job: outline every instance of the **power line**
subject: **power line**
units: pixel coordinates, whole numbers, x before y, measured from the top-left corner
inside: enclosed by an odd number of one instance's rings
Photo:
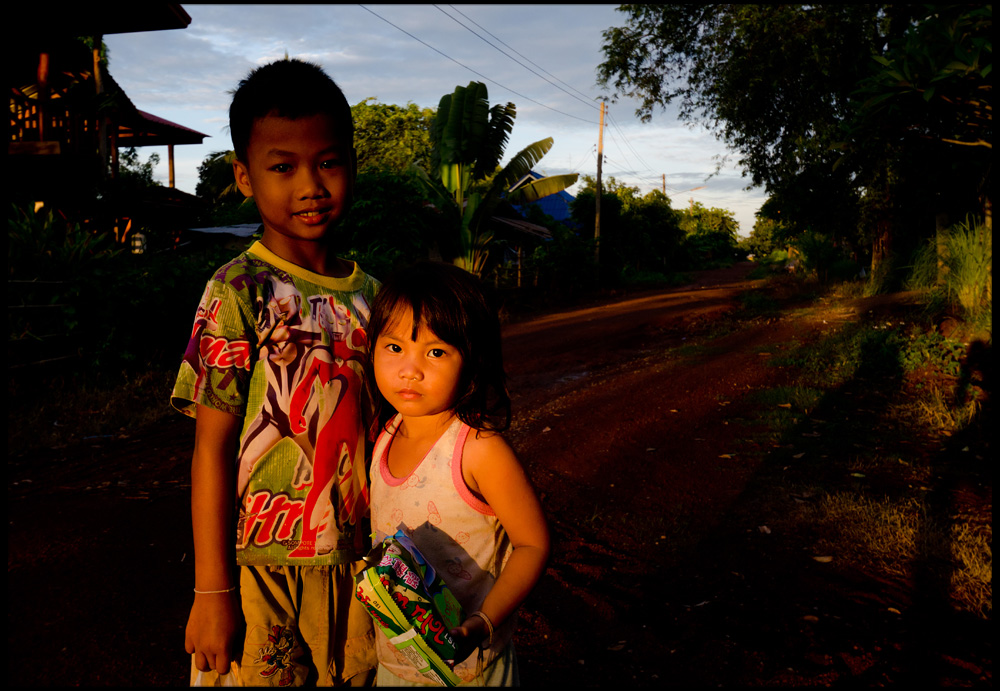
[[[434,7],[454,21],[465,28],[486,43],[525,69],[589,107],[599,109],[597,105],[592,102],[592,97],[589,101],[584,93],[567,84],[538,65],[480,25],[452,5],[448,5],[452,10],[459,14],[484,32],[545,73],[584,97],[584,99],[568,91],[519,61],[473,30],[447,13],[438,6]]]
[[[626,136],[617,122],[617,120],[608,113],[608,118],[616,130],[636,157],[645,168],[652,171],[653,169],[642,157],[631,144],[627,136]]]
[[[439,7],[435,5],[436,9],[506,57],[558,89],[589,107],[597,109],[597,105],[587,100],[588,96],[552,74],[489,31],[452,5],[447,6],[452,10],[535,67],[583,97],[581,98],[569,92],[521,62]],[[389,25],[442,56],[487,81],[521,98],[559,114],[594,125],[593,121],[559,110],[523,94],[481,73],[447,54],[382,16],[364,5],[359,6]],[[618,171],[620,175],[626,175],[654,189],[661,189],[662,181],[647,176],[654,171],[636,150],[616,120],[608,115],[612,126],[627,148],[638,160],[642,167],[632,165],[627,154],[620,144],[617,136],[612,138],[631,172]],[[670,191],[677,195],[690,193],[669,187]],[[596,151],[592,148],[583,157],[594,156]],[[723,199],[721,203],[741,201],[734,199]],[[700,201],[704,198],[700,195],[691,195]],[[579,163],[574,169],[582,168]],[[610,161],[605,154],[605,162]]]
[[[436,52],[442,56],[499,87],[506,90],[515,95],[559,114],[592,124],[592,121],[561,111],[522,94],[488,77],[455,59],[409,32],[386,19],[369,8],[363,5],[359,6],[391,26]]]

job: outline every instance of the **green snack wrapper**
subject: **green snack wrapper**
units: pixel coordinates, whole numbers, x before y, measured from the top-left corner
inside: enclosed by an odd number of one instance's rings
[[[462,680],[452,671],[455,655],[455,643],[449,632],[464,620],[462,608],[446,585],[405,534],[400,531],[374,548],[365,561],[372,564],[356,577],[356,596],[392,644],[428,679],[443,686],[458,686]]]

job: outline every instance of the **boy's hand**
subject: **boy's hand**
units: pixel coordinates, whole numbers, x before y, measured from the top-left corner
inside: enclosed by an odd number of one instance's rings
[[[195,594],[195,601],[190,614],[185,635],[185,648],[188,653],[195,655],[195,666],[201,671],[206,672],[214,668],[220,675],[230,672],[236,633],[239,625],[238,614],[239,604],[234,593],[218,593],[216,594]]]
[[[455,661],[456,665],[466,660],[488,637],[489,631],[483,619],[478,616],[473,616],[465,619],[459,627],[452,629],[450,633],[456,644],[456,654]]]
[[[235,462],[241,418],[199,404],[196,419],[195,447],[192,463],[192,518],[195,560],[195,586],[201,585],[201,590],[218,590],[234,582],[232,559],[234,542],[232,512],[235,489]],[[203,672],[215,668],[221,675],[230,671],[235,634],[241,623],[241,613],[237,593],[233,592],[196,594],[186,630],[185,647],[188,653],[195,655],[195,666]]]

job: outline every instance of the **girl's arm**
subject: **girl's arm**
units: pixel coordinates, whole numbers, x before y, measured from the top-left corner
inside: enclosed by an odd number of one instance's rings
[[[494,586],[482,604],[480,611],[487,616],[495,627],[499,627],[525,599],[542,575],[550,552],[549,532],[541,505],[522,467],[509,445],[497,434],[471,434],[463,452],[463,475],[471,490],[482,497],[493,509],[511,541],[513,551]],[[464,660],[489,634],[487,625],[479,616],[469,616],[453,633],[457,640],[459,651],[456,661]]]
[[[233,521],[232,510],[234,506],[236,455],[241,419],[233,415],[200,405],[197,410],[195,446],[192,464],[192,516],[195,558],[195,590],[210,591],[206,594],[196,594],[186,629],[185,646],[188,653],[195,654],[195,666],[203,672],[213,668],[221,674],[228,673],[233,655],[233,644],[239,624],[239,603],[235,592],[209,592],[228,590],[236,585],[232,568],[233,544]]]

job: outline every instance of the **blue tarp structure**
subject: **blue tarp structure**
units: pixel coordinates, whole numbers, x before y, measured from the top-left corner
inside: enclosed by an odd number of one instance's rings
[[[557,193],[544,197],[538,201],[523,205],[514,205],[515,209],[526,217],[528,206],[536,206],[547,215],[569,227],[575,229],[576,225],[570,214],[570,205],[576,197],[564,190]],[[511,189],[516,189],[527,182],[540,179],[545,176],[531,170],[526,176],[513,185]]]

